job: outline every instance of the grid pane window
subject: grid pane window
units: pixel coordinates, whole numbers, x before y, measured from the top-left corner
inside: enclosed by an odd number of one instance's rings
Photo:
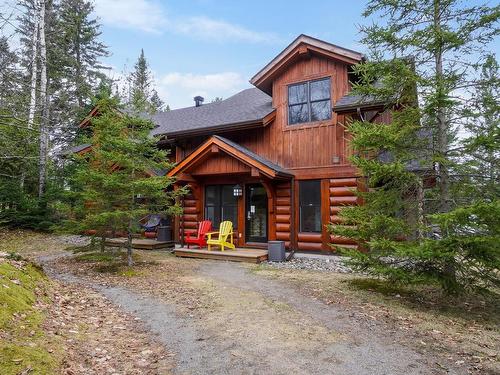
[[[319,180],[312,180],[308,181],[299,181],[299,210],[300,232],[321,232],[321,186]]]
[[[295,84],[288,86],[288,122],[290,125],[295,124],[316,121],[327,120],[331,118],[331,85],[330,78]]]
[[[212,221],[212,225],[214,228],[218,228],[221,222],[228,220],[232,222],[235,229],[237,226],[237,197],[234,197],[233,192],[233,185],[210,185],[205,187],[205,219]]]

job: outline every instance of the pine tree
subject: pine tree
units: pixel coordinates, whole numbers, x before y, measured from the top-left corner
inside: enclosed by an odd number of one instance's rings
[[[150,100],[152,80],[151,73],[149,69],[147,61],[144,54],[144,50],[141,48],[141,53],[134,67],[134,71],[131,73],[130,78],[132,86],[130,91],[131,93],[130,103],[133,109],[138,112],[146,112],[150,111]]]
[[[96,18],[92,18],[92,13],[94,9],[92,2],[85,0],[62,0],[59,9],[59,26],[61,30],[61,38],[65,51],[65,67],[71,71],[69,78],[73,88],[73,92],[77,104],[80,110],[83,110],[92,96],[92,92],[98,83],[103,74],[100,58],[108,56],[107,47],[99,40],[101,34],[100,27]]]
[[[396,281],[413,282],[437,282],[448,292],[499,285],[495,269],[499,264],[498,238],[499,232],[498,221],[492,213],[498,213],[498,197],[491,201],[476,199],[474,205],[461,206],[456,194],[472,176],[465,169],[461,140],[455,136],[465,120],[469,98],[462,93],[478,84],[470,56],[481,57],[485,47],[499,32],[495,25],[500,16],[500,7],[475,6],[466,8],[461,1],[426,0],[417,2],[406,0],[373,0],[368,3],[364,16],[384,18],[384,24],[362,27],[364,42],[371,50],[371,59],[355,67],[355,72],[361,81],[353,86],[356,93],[383,99],[389,103],[392,119],[388,125],[373,124],[359,119],[348,127],[353,136],[352,144],[356,152],[352,160],[366,178],[367,191],[359,193],[364,202],[362,206],[344,209],[341,213],[346,225],[329,226],[334,233],[357,240],[363,252],[346,251],[352,256],[352,264],[355,268]],[[436,189],[423,192],[424,183],[436,181]],[[435,177],[421,173],[435,173]]]
[[[152,93],[150,100],[151,106],[151,110],[154,112],[158,112],[163,111],[163,108],[165,103],[162,101],[157,92],[155,88],[154,90],[153,88]]]
[[[124,231],[128,233],[127,247],[128,263],[132,266],[132,249],[131,245],[132,235],[138,229],[138,220],[149,213],[161,213],[171,216],[181,213],[177,198],[185,193],[184,189],[173,190],[173,179],[165,176],[151,176],[152,171],[170,169],[173,165],[168,158],[166,152],[156,147],[156,140],[149,136],[153,124],[140,118],[128,116],[119,111],[116,100],[110,99],[101,99],[98,103],[100,110],[100,116],[92,120],[92,128],[93,134],[90,140],[93,146],[91,152],[81,158],[72,183],[76,191],[76,209],[74,221],[65,223],[66,228],[76,226],[79,230],[96,229],[103,237],[107,232]]]
[[[170,107],[163,102],[154,87],[154,80],[144,53],[143,48],[142,50],[134,67],[134,71],[130,74],[128,78],[130,86],[128,97],[129,97],[128,102],[131,109],[138,113],[153,113],[161,111],[169,111]]]
[[[466,204],[475,201],[479,198],[490,202],[500,197],[500,79],[498,63],[493,55],[489,55],[481,67],[481,74],[478,84],[472,94],[472,104],[465,109],[463,116],[469,120],[466,126],[469,136],[464,140],[462,149],[466,159],[464,176],[470,178],[466,181],[469,187],[464,189],[463,183],[456,194],[467,195],[464,197]]]

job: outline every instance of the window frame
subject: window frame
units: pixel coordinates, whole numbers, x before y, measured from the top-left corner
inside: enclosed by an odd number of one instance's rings
[[[238,225],[238,197],[232,196],[234,199],[234,203],[224,204],[223,195],[223,191],[224,187],[230,189],[232,195],[234,184],[211,184],[209,185],[205,185],[204,192],[203,212],[205,220],[208,220],[207,208],[214,208],[214,212],[215,219],[212,220],[213,222],[212,224],[214,228],[218,228],[221,222],[228,218],[223,218],[224,212],[224,208],[231,207],[235,210],[236,214],[235,220],[232,220],[234,229],[237,229]],[[207,202],[207,189],[215,187],[215,203],[208,205]],[[216,218],[219,218],[219,223],[215,223]]]
[[[298,212],[299,225],[299,229],[298,227],[300,233],[322,233],[322,214],[321,210],[322,196],[321,179],[315,179],[313,180],[305,180],[299,181],[298,188],[298,207],[299,213]],[[306,205],[301,203],[301,197],[302,183],[315,182],[317,183],[319,200],[318,200],[317,204],[310,204]],[[303,230],[303,221],[302,208],[304,207],[314,207],[316,210],[317,216],[319,220],[318,230],[313,231]]]
[[[332,101],[332,79],[331,75],[330,76],[312,79],[306,81],[296,82],[286,85],[287,107],[287,126],[296,126],[304,124],[320,122],[324,121],[328,121],[332,119],[332,110],[331,105]],[[327,99],[321,99],[311,100],[311,83],[319,81],[328,81],[329,85],[329,95]],[[329,102],[329,116],[327,119],[315,120],[312,119],[312,104],[320,102]],[[291,107],[296,106],[303,105],[305,104],[307,105],[308,115],[308,120],[304,122],[299,122],[291,123],[290,120],[291,118],[290,113]],[[307,101],[290,104],[290,88],[294,86],[300,86],[306,84],[306,97]]]

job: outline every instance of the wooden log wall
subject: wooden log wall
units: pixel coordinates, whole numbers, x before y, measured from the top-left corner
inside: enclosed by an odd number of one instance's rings
[[[202,216],[202,198],[200,194],[201,188],[200,190],[197,186],[193,186],[190,193],[184,197],[184,208],[182,217],[180,221],[180,231],[185,230],[196,230],[199,222]]]
[[[276,240],[285,241],[286,248],[290,246],[291,230],[291,186],[290,182],[277,184],[276,187],[275,217],[276,236]]]
[[[352,178],[346,178],[330,179],[329,181],[330,189],[329,187],[330,210],[330,222],[334,224],[342,224],[342,220],[339,214],[343,207],[357,205],[359,199],[356,193],[358,189],[358,179],[354,177]],[[357,248],[356,242],[347,238],[339,236],[330,235],[330,240],[331,244],[347,247]]]

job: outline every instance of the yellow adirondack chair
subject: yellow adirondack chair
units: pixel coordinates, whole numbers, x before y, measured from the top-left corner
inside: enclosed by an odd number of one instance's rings
[[[233,225],[231,221],[225,221],[220,224],[219,232],[210,232],[205,234],[208,236],[207,243],[209,252],[211,249],[211,245],[216,245],[221,247],[221,251],[224,251],[224,247],[227,247],[233,249],[236,247],[233,243]],[[218,234],[218,239],[212,239],[212,235],[215,235]],[[230,238],[230,242],[228,242],[228,237]]]

